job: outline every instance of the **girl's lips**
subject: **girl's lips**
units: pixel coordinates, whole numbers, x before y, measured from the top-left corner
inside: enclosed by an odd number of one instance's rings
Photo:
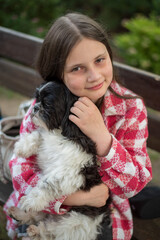
[[[93,87],[89,88],[91,90],[96,90],[100,89],[103,85],[103,82]]]

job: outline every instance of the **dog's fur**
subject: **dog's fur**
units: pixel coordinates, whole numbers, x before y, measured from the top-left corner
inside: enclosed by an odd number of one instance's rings
[[[20,203],[21,209],[15,207],[9,208],[9,214],[22,223],[26,223],[30,225],[27,230],[29,236],[34,239],[78,240],[96,240],[101,233],[101,223],[106,220],[106,228],[110,221],[109,200],[104,207],[99,208],[86,206],[78,207],[72,207],[70,211],[63,215],[58,215],[46,214],[41,211],[49,206],[49,202],[59,199],[65,195],[69,195],[81,189],[85,191],[89,191],[94,186],[102,182],[97,170],[96,155],[96,145],[86,136],[85,136],[77,126],[69,120],[70,109],[78,98],[67,89],[64,84],[53,82],[40,85],[36,92],[36,103],[32,111],[32,116],[33,122],[39,127],[30,134],[27,133],[16,143],[15,152],[18,156],[28,157],[36,153],[37,157],[37,163],[42,172],[42,176],[39,180],[38,183],[26,196],[22,197]]]

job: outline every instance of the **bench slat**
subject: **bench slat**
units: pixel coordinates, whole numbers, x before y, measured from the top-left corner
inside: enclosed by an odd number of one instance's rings
[[[7,60],[5,59],[0,59],[0,83],[5,86],[13,90],[25,95],[29,97],[33,97],[34,90],[42,81],[41,77],[33,69],[26,66],[33,67],[33,63],[36,55],[42,45],[43,39],[35,37],[2,27],[0,27],[0,55],[3,57],[8,58],[25,65],[25,66]],[[141,70],[117,62],[113,62],[116,72],[116,77],[121,78],[125,86],[143,97],[146,105],[152,109],[160,111],[160,76],[155,74],[149,73],[145,71]],[[158,117],[153,115],[149,115],[149,132],[150,136],[148,142],[148,146],[156,150],[160,151],[159,137],[160,135],[160,121]]]
[[[21,63],[27,66],[33,67],[34,65],[35,59],[38,53],[43,41],[43,39],[42,39],[12,30],[7,28],[1,27],[0,28],[0,55],[6,58],[8,58]]]
[[[122,79],[123,84],[128,88],[139,95],[142,96],[147,106],[156,110],[160,111],[160,76],[155,74],[154,74],[141,70],[116,62],[114,62],[114,65],[116,69],[116,76],[121,79]]]
[[[34,70],[9,61],[8,60],[0,59],[0,73],[1,79],[0,77],[0,82],[2,85],[22,94],[29,97],[33,97],[34,91],[37,86],[43,81],[40,77]],[[160,142],[159,138],[160,134],[160,119],[157,115],[151,114],[150,113],[148,117],[149,125],[149,135],[148,146],[151,148],[160,152]],[[10,69],[10,71],[7,70]]]
[[[148,146],[152,149],[156,150],[156,151],[160,152],[160,117],[157,115],[153,113],[148,113],[148,125],[149,131]]]
[[[30,92],[31,90],[32,93],[34,89],[42,80],[41,78],[35,70],[17,64],[3,59],[0,59],[0,77],[1,75],[0,81],[2,85],[3,83],[7,87],[11,88],[12,90],[17,91],[25,95],[30,96],[31,96]],[[124,83],[124,85],[130,89],[143,97],[146,105],[147,106],[156,110],[160,111],[160,82],[159,80],[155,80],[155,76],[153,73],[153,76],[147,75],[146,76],[142,73],[139,73],[139,77],[141,74],[141,78],[138,78],[133,68],[128,69],[126,70],[127,72],[124,71],[124,67],[122,69],[118,75],[118,77],[121,77]],[[118,63],[119,67],[118,71],[121,67]],[[29,91],[26,91],[26,87],[27,87]],[[127,78],[127,73],[129,77],[130,76],[131,77]],[[117,65],[117,62],[113,64]],[[30,87],[29,85],[28,87],[29,83],[31,83]],[[24,82],[27,86],[25,86]]]
[[[147,106],[156,110],[160,111],[160,76],[155,74],[140,70],[117,62],[113,62],[114,66],[117,71],[116,75],[121,78],[125,85],[125,86],[138,94],[143,97]],[[0,26],[0,55],[6,58],[10,58],[11,59],[27,66],[33,67],[34,65],[35,59],[39,51],[43,41],[42,39],[15,31]]]
[[[33,69],[8,61],[9,60],[0,59],[0,81],[1,85],[20,93],[23,95],[30,97],[32,97],[36,87],[42,82],[42,80],[38,74]]]

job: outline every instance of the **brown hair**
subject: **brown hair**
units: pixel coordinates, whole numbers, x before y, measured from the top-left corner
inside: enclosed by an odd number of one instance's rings
[[[112,62],[112,52],[108,42],[106,34],[99,24],[87,16],[82,14],[76,13],[70,13],[57,19],[51,27],[43,42],[39,57],[37,63],[37,69],[44,80],[47,81],[62,80],[63,78],[64,66],[67,58],[71,50],[78,41],[85,37],[96,40],[103,43],[106,47]]]
[[[82,40],[84,37],[98,41],[105,45],[110,57],[113,66],[112,57],[112,51],[108,41],[108,37],[105,31],[97,22],[85,15],[78,13],[69,13],[57,19],[53,24],[47,34],[44,40],[36,65],[37,69],[44,81],[63,81],[63,76],[66,60],[70,52],[77,42]],[[110,91],[111,91],[117,96],[121,98],[136,98],[131,96],[122,96],[117,93],[109,86]],[[114,71],[113,76],[114,78]]]

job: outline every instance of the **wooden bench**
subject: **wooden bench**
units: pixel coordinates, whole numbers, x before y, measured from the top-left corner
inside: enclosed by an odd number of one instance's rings
[[[0,84],[6,87],[22,94],[29,97],[32,97],[36,86],[38,86],[42,81],[41,77],[38,75],[34,69],[34,61],[40,48],[42,44],[43,40],[38,38],[2,27],[0,27]],[[160,119],[158,115],[155,111],[160,111],[160,76],[144,71],[134,68],[114,61],[114,66],[116,71],[116,75],[122,79],[124,85],[139,95],[141,95],[143,98],[147,107],[153,109],[148,112],[149,132],[148,147],[155,150],[160,152]],[[5,185],[0,182],[0,199],[1,203],[4,203],[12,190],[12,183]],[[151,236],[149,237],[143,233],[144,238],[142,238],[142,234],[140,228],[137,232],[135,229],[135,237],[142,240],[144,239],[153,240],[160,239],[160,237],[156,238]],[[157,228],[153,224],[154,233],[156,228],[158,237],[159,232]],[[142,229],[144,229],[144,219]]]

